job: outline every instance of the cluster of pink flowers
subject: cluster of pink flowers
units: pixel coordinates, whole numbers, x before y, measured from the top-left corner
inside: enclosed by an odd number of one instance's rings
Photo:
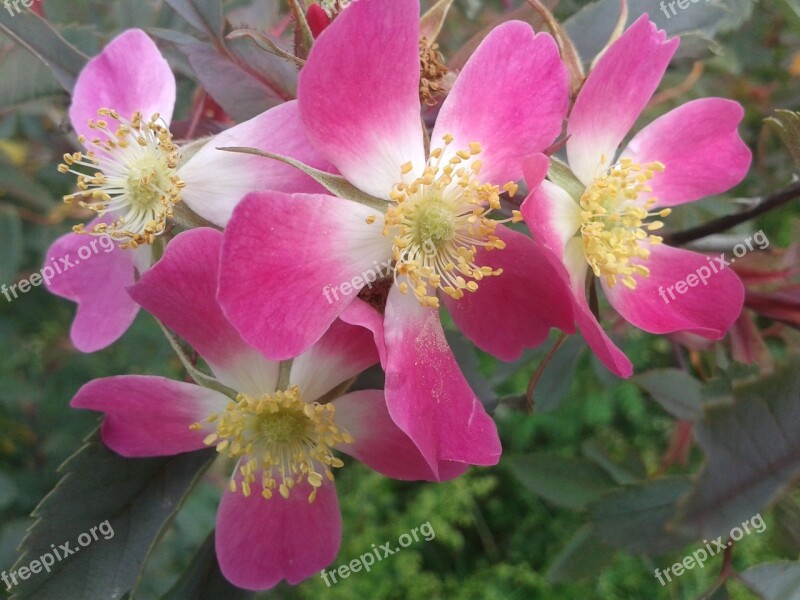
[[[78,175],[79,192],[67,198],[95,211],[98,218],[54,243],[47,260],[70,253],[89,235],[111,236],[118,248],[54,279],[49,290],[79,304],[70,335],[79,350],[96,351],[119,339],[143,307],[203,357],[217,384],[207,387],[150,376],[128,375],[92,381],[79,391],[71,405],[105,413],[101,434],[107,446],[127,457],[171,455],[211,446],[238,461],[217,514],[216,549],[224,576],[243,589],[268,589],[283,579],[295,584],[334,561],[341,538],[341,521],[333,479],[344,452],[390,478],[441,481],[459,476],[471,465],[496,465],[502,450],[496,427],[459,369],[439,321],[442,304],[458,328],[480,349],[508,362],[545,341],[553,327],[572,334],[578,328],[603,363],[618,376],[631,376],[632,365],[605,333],[587,304],[587,285],[596,276],[611,305],[631,324],[655,334],[685,331],[720,340],[742,310],[743,286],[728,270],[669,305],[662,302],[657,290],[706,264],[705,256],[663,245],[655,233],[674,206],[728,190],[744,178],[752,157],[736,131],[744,113],[737,103],[715,97],[686,103],[646,126],[619,149],[655,91],[678,45],[643,15],[597,61],[570,109],[569,77],[553,37],[518,21],[505,22],[486,37],[450,87],[429,136],[422,123],[420,92],[420,13],[418,0],[362,0],[346,8],[318,37],[299,76],[299,97],[188,149],[173,142],[169,126],[177,94],[174,76],[152,40],[139,29],[122,33],[85,67],[75,87],[70,117],[85,150],[65,157],[61,170]],[[551,159],[545,152],[565,134],[570,176],[547,180]],[[377,362],[385,373],[385,389],[347,392],[349,382]],[[173,235],[170,225],[180,202],[209,224]],[[316,170],[304,172],[277,160],[222,149],[243,146],[293,159]],[[335,195],[308,173],[334,174],[352,192]],[[503,214],[503,197],[513,195],[524,180],[529,193],[519,210]],[[364,288],[331,301],[323,290],[359,280]],[[364,274],[390,264],[389,276],[371,282]],[[508,224],[524,221],[533,237]]]

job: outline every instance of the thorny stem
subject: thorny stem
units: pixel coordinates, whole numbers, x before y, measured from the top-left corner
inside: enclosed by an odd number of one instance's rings
[[[709,600],[721,587],[732,576],[737,572],[733,569],[732,562],[733,549],[736,544],[732,544],[724,549],[723,564],[720,573],[715,581],[710,588],[701,594],[698,598],[698,600]]]
[[[700,239],[731,228],[761,215],[800,197],[800,180],[780,191],[766,197],[757,205],[749,210],[719,218],[702,225],[683,231],[665,235],[664,242],[673,246],[679,246],[695,240]]]
[[[545,369],[552,359],[556,352],[567,338],[567,334],[562,333],[546,356],[545,357],[531,378],[529,382],[526,394],[526,406],[529,413],[532,412],[534,403],[533,395],[536,387]]]

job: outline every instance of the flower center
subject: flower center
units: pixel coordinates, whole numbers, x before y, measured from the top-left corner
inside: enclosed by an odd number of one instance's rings
[[[407,293],[409,284],[415,295],[423,306],[438,307],[437,288],[455,299],[463,297],[465,291],[475,292],[478,288],[478,282],[485,277],[501,275],[502,270],[474,264],[478,247],[502,250],[506,244],[494,234],[498,224],[510,221],[518,222],[522,218],[517,210],[513,218],[500,221],[488,218],[491,211],[500,208],[500,187],[480,183],[477,178],[483,163],[475,157],[482,151],[479,143],[471,143],[468,150],[460,150],[445,165],[441,164],[445,148],[436,148],[431,154],[422,176],[413,181],[404,181],[413,168],[411,162],[402,166],[403,180],[395,186],[390,195],[393,202],[385,214],[384,236],[392,235],[394,243],[395,279],[400,275],[407,280],[399,284],[401,293]],[[512,181],[502,188],[513,195],[518,187]],[[450,134],[443,137],[445,147],[454,141]]]
[[[666,217],[672,212],[669,208],[653,213],[648,211],[657,203],[654,197],[643,202],[638,198],[642,195],[653,191],[646,183],[664,169],[664,165],[658,162],[640,165],[624,157],[587,188],[580,200],[582,223],[580,229],[586,258],[596,277],[603,277],[609,286],[614,286],[618,279],[628,288],[635,289],[638,281],[632,275],[649,276],[650,270],[641,264],[633,264],[634,259],[647,260],[651,254],[647,244],[656,245],[664,241],[661,237],[647,233],[664,227],[661,221],[644,222],[650,217]]]
[[[259,476],[262,497],[270,499],[276,486],[282,497],[288,498],[292,489],[305,479],[313,487],[308,501],[313,503],[324,476],[333,481],[332,468],[343,467],[343,462],[332,454],[332,447],[340,443],[350,443],[354,441],[350,434],[334,425],[335,407],[331,404],[306,403],[302,400],[297,387],[293,386],[285,391],[279,391],[274,394],[255,398],[245,394],[239,394],[236,400],[229,403],[224,412],[212,415],[205,420],[206,424],[216,423],[216,431],[208,435],[203,442],[207,445],[215,445],[218,452],[227,452],[231,458],[245,457],[240,461],[241,491],[248,498],[251,493],[251,487]],[[197,429],[204,427],[204,423],[195,423],[190,428]],[[233,492],[238,488],[233,477],[230,484]]]
[[[89,127],[99,135],[91,141],[92,150],[64,155],[64,164],[59,165],[59,172],[76,174],[79,192],[64,197],[65,202],[71,203],[78,199],[80,206],[90,209],[101,216],[110,213],[117,217],[113,222],[95,225],[90,232],[82,225],[75,226],[76,233],[106,235],[123,242],[120,246],[135,248],[142,244],[149,244],[165,230],[167,219],[173,217],[173,207],[180,199],[184,183],[176,173],[180,153],[168,128],[163,125],[157,112],[146,122],[140,112],[135,112],[130,121],[111,109],[104,108],[97,111],[101,119],[89,121]],[[80,142],[88,148],[87,140],[81,135]],[[112,131],[108,120],[116,122],[116,128]]]

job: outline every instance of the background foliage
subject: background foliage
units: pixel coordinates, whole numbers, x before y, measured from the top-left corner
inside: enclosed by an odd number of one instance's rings
[[[532,415],[524,408],[527,383],[550,347],[529,353],[518,364],[506,365],[478,353],[452,332],[459,358],[498,422],[506,454],[498,468],[474,469],[457,481],[436,485],[389,481],[352,462],[336,477],[345,526],[337,567],[429,520],[436,533],[435,541],[419,543],[329,588],[319,577],[261,595],[272,598],[409,598],[666,599],[689,598],[790,600],[799,598],[800,496],[792,485],[800,471],[800,374],[797,368],[799,288],[789,286],[780,297],[749,308],[738,344],[705,345],[684,337],[660,338],[615,325],[640,376],[624,382],[608,374],[577,336],[560,347],[538,381]],[[93,442],[59,472],[58,467],[81,447],[98,422],[93,415],[68,409],[68,401],[82,384],[97,377],[131,372],[185,377],[154,321],[143,313],[121,341],[103,352],[84,356],[71,347],[67,334],[74,307],[36,288],[12,303],[0,296],[0,528],[0,570],[12,567],[35,508],[67,472],[69,482],[38,506],[40,521],[24,545],[30,551],[65,541],[106,518],[122,519],[152,489],[175,502],[169,509],[136,516],[127,535],[96,543],[91,561],[132,565],[116,583],[140,598],[241,598],[216,572],[210,537],[225,468],[213,465],[170,521],[207,457],[193,457],[194,464],[134,461],[114,485],[102,488],[101,465],[118,470],[120,461]],[[30,15],[11,17],[0,6],[0,283],[10,284],[37,271],[46,247],[81,217],[59,201],[73,182],[55,173],[58,160],[74,143],[65,120],[66,92],[85,60],[121,29],[143,26],[158,38],[180,78],[177,131],[196,135],[216,128],[210,97],[236,121],[248,118],[294,94],[295,73],[289,64],[243,40],[224,41],[225,27],[241,22],[273,33],[289,7],[273,0],[224,3],[225,24],[219,2],[208,0],[138,0],[92,1],[43,0],[47,19],[61,35]],[[742,135],[755,154],[750,177],[729,196],[681,208],[669,224],[677,231],[730,212],[790,184],[798,168],[776,132],[763,122],[777,108],[800,109],[800,3],[795,0],[698,2],[667,20],[654,0],[631,1],[632,15],[647,9],[658,25],[684,37],[684,44],[644,122],[689,99],[713,95],[735,98],[747,108]],[[787,285],[797,270],[797,206],[795,202],[713,238],[704,247],[724,250],[762,228],[772,245],[747,265],[757,273],[787,265]],[[759,511],[766,517],[767,532],[748,536],[734,546],[729,571],[721,556],[662,587],[653,575]],[[617,0],[592,3],[562,0],[555,9],[586,59],[602,47],[616,20]],[[456,0],[439,40],[446,58],[457,65],[467,39],[522,2]],[[18,588],[20,597],[92,598],[90,580],[98,565],[70,562],[50,580],[40,575],[35,588]],[[287,31],[278,41],[301,52],[306,42]],[[100,495],[109,503],[94,514],[82,500]],[[113,562],[121,548],[131,563]]]

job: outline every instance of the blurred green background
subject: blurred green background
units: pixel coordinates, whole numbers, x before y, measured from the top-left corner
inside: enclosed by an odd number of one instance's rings
[[[333,569],[429,521],[436,534],[434,541],[418,543],[360,573],[329,587],[317,576],[294,588],[283,585],[262,597],[288,598],[627,599],[637,600],[695,598],[711,585],[721,569],[721,556],[662,588],[652,574],[656,567],[665,568],[700,546],[699,542],[656,559],[633,555],[602,544],[584,544],[578,553],[568,547],[587,521],[586,509],[575,495],[592,492],[569,486],[573,459],[591,457],[595,464],[627,473],[632,480],[652,475],[695,473],[704,457],[694,448],[687,463],[660,468],[677,422],[636,385],[610,376],[577,338],[563,346],[545,373],[532,415],[525,410],[520,398],[549,345],[510,367],[468,348],[463,361],[477,360],[476,372],[501,431],[505,454],[498,468],[474,469],[456,481],[435,485],[390,481],[351,461],[336,475],[345,528],[342,546]],[[11,303],[0,297],[0,538],[0,569],[10,568],[35,506],[59,482],[58,466],[77,449],[98,422],[94,415],[68,409],[68,402],[81,385],[96,377],[133,373],[185,376],[154,321],[143,312],[118,344],[90,356],[72,349],[68,335],[74,307],[37,287]],[[795,0],[771,0],[746,6],[741,19],[709,42],[689,40],[699,48],[676,61],[661,89],[677,87],[702,65],[699,79],[647,113],[644,122],[691,98],[716,95],[737,99],[747,109],[742,135],[754,152],[753,170],[745,183],[727,197],[754,197],[779,190],[790,182],[795,167],[777,137],[762,122],[776,108],[800,109],[800,4]],[[17,96],[20,65],[0,63],[0,283],[12,284],[38,270],[47,246],[77,221],[59,200],[73,182],[55,172],[60,156],[75,144],[64,121],[68,98],[43,68],[24,71],[36,100],[22,102]],[[213,527],[219,493],[226,480],[223,465],[217,465],[204,477],[147,565],[139,598],[159,598],[174,584]],[[48,18],[66,27],[65,36],[91,55],[116,32],[144,18],[134,4],[160,11],[158,2],[78,2],[44,0]],[[800,510],[791,495],[767,516],[767,532],[746,537],[736,548],[732,564],[737,570],[777,558],[796,560],[800,551],[800,529],[791,530]],[[446,59],[472,33],[493,21],[504,2],[456,1],[440,41]],[[676,365],[673,342],[626,328],[624,346],[638,372]],[[758,220],[774,246],[789,246],[798,208],[785,207]],[[670,225],[678,229],[733,210],[728,200],[718,199],[679,211]],[[542,454],[556,456],[536,482],[525,461]],[[757,598],[735,580],[713,598]],[[195,83],[183,78],[181,111],[186,118]],[[561,19],[571,16],[585,3],[563,0],[555,12]],[[7,37],[0,36],[0,61],[20,51]],[[106,30],[86,19],[95,9],[116,26]],[[719,366],[724,349],[710,350],[703,360]],[[666,22],[653,0],[651,14],[660,26]]]

